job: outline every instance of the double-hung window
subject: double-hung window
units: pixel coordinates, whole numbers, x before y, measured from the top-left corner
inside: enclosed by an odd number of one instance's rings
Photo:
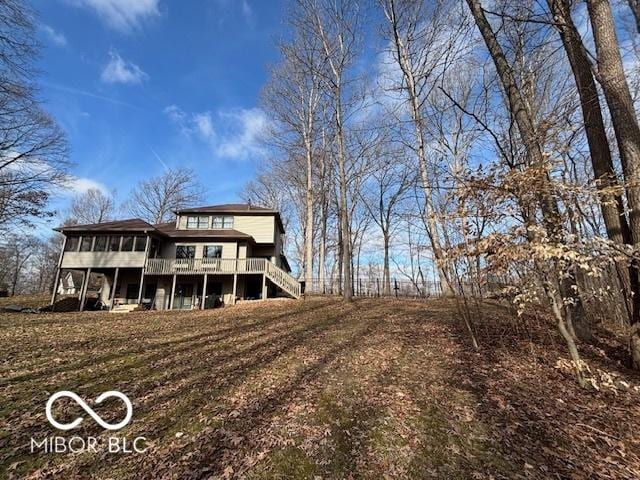
[[[209,216],[187,216],[187,229],[207,229],[209,226]]]
[[[218,229],[229,229],[233,228],[234,220],[234,216],[213,216],[213,228]]]

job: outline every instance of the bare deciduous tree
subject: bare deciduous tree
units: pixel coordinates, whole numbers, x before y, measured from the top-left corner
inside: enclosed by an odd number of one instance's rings
[[[166,171],[161,175],[140,182],[136,188],[131,192],[129,200],[125,203],[125,209],[132,215],[153,224],[171,221],[174,217],[174,212],[179,209],[193,206],[203,200],[204,190],[198,181],[196,175],[192,170],[183,168],[174,168]]]
[[[72,198],[69,213],[74,222],[80,224],[91,224],[105,222],[113,219],[115,211],[115,203],[112,196],[104,193],[99,189],[91,188],[83,193],[77,195]]]
[[[328,99],[328,107],[331,112],[334,132],[338,187],[338,208],[340,223],[340,237],[343,286],[343,298],[350,302],[353,292],[351,265],[352,261],[351,242],[351,225],[349,217],[348,192],[348,161],[346,123],[346,117],[351,101],[348,91],[354,80],[352,70],[359,51],[361,39],[359,2],[343,0],[299,0],[305,26],[317,39],[320,46],[321,64],[325,67],[317,72],[322,77]]]
[[[32,65],[38,51],[33,15],[30,9],[20,1],[2,0],[0,4],[0,229],[6,229],[15,224],[30,224],[32,219],[49,217],[54,214],[46,209],[51,190],[64,185],[67,179],[67,143],[63,133],[55,122],[41,107],[36,95],[36,88],[33,81],[36,72]]]
[[[314,153],[318,139],[318,114],[322,93],[321,78],[319,72],[321,68],[318,52],[319,46],[318,38],[305,29],[304,17],[299,10],[293,9],[288,20],[292,31],[292,40],[279,44],[282,61],[271,72],[270,80],[263,92],[263,103],[274,119],[270,133],[269,141],[277,146],[285,155],[299,152],[304,159],[305,182],[304,191],[305,214],[304,219],[304,277],[307,285],[312,285],[314,268],[313,255],[315,191],[314,190]]]
[[[30,261],[35,255],[41,245],[39,241],[34,236],[15,234],[8,237],[0,246],[0,256],[2,265],[0,269],[0,283],[4,283],[8,286],[10,295],[13,296],[19,293],[19,286],[24,273],[28,266]]]
[[[609,110],[620,154],[620,158],[625,181],[626,194],[629,210],[629,223],[634,246],[640,244],[640,127],[626,77],[619,48],[611,6],[608,0],[589,0],[587,4],[597,55],[597,66],[596,77],[602,88]],[[635,295],[630,338],[632,356],[635,367],[640,369],[640,295]],[[636,271],[634,277],[638,275],[639,265],[635,261],[633,267]],[[632,283],[638,280],[633,278]]]

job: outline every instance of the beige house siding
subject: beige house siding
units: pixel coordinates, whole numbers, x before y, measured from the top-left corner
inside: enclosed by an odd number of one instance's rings
[[[234,219],[234,229],[252,236],[257,243],[273,243],[275,240],[275,217],[271,215],[255,216],[257,215],[236,215]]]
[[[252,236],[257,243],[274,243],[276,240],[275,216],[271,215],[232,215],[234,219],[233,229]],[[177,229],[187,229],[187,217],[190,216],[185,214],[178,217],[177,224]],[[211,219],[212,215],[205,215],[209,217],[209,228],[212,227]]]
[[[64,252],[61,268],[113,268],[117,267],[128,268],[139,268],[144,266],[145,262],[145,251],[141,252]]]

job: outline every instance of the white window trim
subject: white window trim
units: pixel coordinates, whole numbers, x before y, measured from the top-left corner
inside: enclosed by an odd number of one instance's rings
[[[234,228],[235,218],[233,215],[215,215],[214,217],[213,215],[211,222],[212,228],[219,229],[232,229]],[[221,226],[219,227],[215,226],[215,219],[218,219],[216,218],[221,219]],[[225,226],[225,219],[231,219],[231,225],[229,226]]]
[[[207,215],[188,215],[186,218],[186,229],[209,229],[211,222],[211,217]],[[195,219],[195,226],[189,226],[189,219]],[[206,222],[205,226],[201,226],[200,220],[206,217]]]

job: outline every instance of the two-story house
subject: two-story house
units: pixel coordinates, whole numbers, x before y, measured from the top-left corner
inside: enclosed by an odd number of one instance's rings
[[[218,304],[234,304],[237,299],[263,299],[283,292],[295,298],[300,296],[300,283],[289,274],[290,269],[283,251],[284,230],[279,213],[275,210],[244,204],[226,204],[178,210],[174,222],[151,225],[139,218],[88,225],[76,225],[55,229],[65,236],[56,276],[56,286],[62,275],[71,270],[83,272],[83,279],[79,294],[80,310],[85,309],[88,280],[92,273],[103,273],[104,281],[99,300],[108,307],[144,305],[158,310],[177,309],[210,308]],[[54,306],[58,289],[56,288],[50,301]]]

